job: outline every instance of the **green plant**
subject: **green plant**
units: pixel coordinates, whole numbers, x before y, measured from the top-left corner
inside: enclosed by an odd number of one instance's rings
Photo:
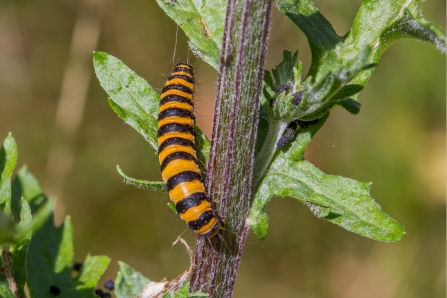
[[[439,50],[445,52],[445,33],[437,26],[426,21],[420,12],[418,1],[364,1],[350,31],[344,36],[338,36],[328,22],[311,1],[276,1],[277,7],[305,33],[312,51],[312,63],[306,78],[302,78],[302,65],[297,60],[297,53],[284,52],[284,59],[273,71],[263,73],[271,5],[271,1],[256,1],[248,5],[242,1],[229,1],[227,14],[224,0],[198,6],[192,1],[158,1],[159,5],[184,31],[190,40],[189,45],[195,54],[219,71],[219,83],[216,99],[216,124],[211,143],[196,126],[199,158],[207,167],[208,190],[225,222],[225,229],[221,237],[212,240],[211,244],[203,239],[198,239],[195,271],[191,283],[191,289],[207,292],[214,297],[226,297],[231,296],[249,225],[259,239],[264,239],[268,232],[268,218],[264,207],[274,197],[290,196],[305,203],[314,214],[353,232],[375,240],[388,242],[397,241],[405,234],[403,227],[381,210],[369,194],[370,184],[324,173],[303,158],[303,154],[311,139],[324,124],[332,108],[339,106],[354,114],[359,112],[358,94],[364,88],[383,52],[396,40],[407,37],[435,44]],[[72,257],[73,251],[69,218],[61,227],[55,227],[50,214],[52,203],[48,203],[36,181],[25,168],[19,171],[13,183],[11,196],[10,181],[17,154],[13,139],[10,135],[5,141],[0,155],[0,198],[2,206],[0,238],[2,244],[4,276],[0,284],[0,293],[6,297],[24,296],[24,283],[28,282],[30,293],[36,297],[51,297],[48,288],[49,280],[56,281],[56,285],[74,297],[93,297],[93,290],[109,261],[107,257],[88,257],[76,279],[71,279]],[[148,83],[116,58],[97,51],[94,55],[94,66],[101,84],[110,97],[109,102],[113,110],[127,123],[137,130],[153,148],[157,151],[156,132],[159,95]],[[149,280],[122,262],[117,280],[117,297],[125,297],[138,294]],[[276,145],[286,127],[293,121],[317,121],[298,130],[294,138],[284,149],[278,149]],[[164,183],[134,179],[124,174],[118,166],[119,173],[129,182],[148,189],[165,191]],[[295,92],[303,92],[301,103],[295,106],[292,102]],[[177,296],[186,295],[189,285],[185,284]],[[34,245],[39,245],[49,252],[44,256]],[[290,92],[277,93],[283,85],[287,85]],[[15,281],[18,290],[11,291],[15,286],[10,281]],[[25,259],[29,276],[25,274]],[[41,270],[38,276],[32,273],[36,270]],[[44,260],[53,265],[45,267]],[[273,99],[276,105],[269,106]],[[212,263],[216,266],[201,266]]]
[[[265,72],[263,94],[260,99],[252,89],[260,90],[255,76],[247,83],[241,84],[247,100],[239,109],[245,109],[242,116],[232,107],[244,99],[232,97],[243,74],[263,73],[263,62],[251,65],[250,59],[257,56],[256,48],[249,51],[237,44],[241,37],[254,38],[261,49],[265,46],[265,26],[244,22],[242,15],[258,15],[268,20],[270,7],[262,1],[247,7],[237,1],[230,1],[226,19],[226,36],[219,25],[225,22],[223,5],[196,6],[191,2],[168,2],[159,0],[159,4],[172,19],[183,29],[190,40],[189,44],[194,53],[220,72],[216,102],[216,111],[214,133],[215,137],[211,143],[211,160],[220,160],[207,165],[208,190],[219,209],[228,211],[223,216],[227,224],[223,236],[225,244],[212,248],[199,238],[198,270],[193,277],[193,288],[208,291],[215,297],[230,296],[234,282],[240,257],[246,234],[246,222],[260,239],[266,238],[268,230],[268,218],[264,210],[270,198],[289,196],[305,202],[314,214],[358,234],[380,241],[390,242],[399,240],[405,233],[403,227],[381,210],[369,194],[370,184],[325,174],[303,158],[305,148],[328,117],[331,109],[338,105],[355,114],[359,112],[360,106],[356,99],[371,75],[381,55],[393,41],[405,37],[434,43],[441,51],[445,52],[445,35],[439,27],[424,20],[419,10],[417,1],[396,1],[391,4],[386,1],[364,1],[349,33],[339,37],[311,1],[276,1],[277,7],[305,33],[312,50],[312,64],[307,76],[303,81],[301,62],[296,69],[297,53],[284,52],[284,61],[270,72]],[[110,104],[117,114],[141,133],[156,150],[155,142],[158,94],[143,80],[114,57],[99,52],[94,54],[95,69],[103,87],[111,97]],[[289,122],[297,120],[308,121],[319,119],[317,123],[299,130],[294,140],[282,151],[275,146]],[[237,128],[238,117],[245,118],[259,113],[260,117],[259,127],[269,129],[253,129],[232,136],[228,131]],[[197,148],[202,154],[202,161],[206,164],[208,160],[208,142],[198,128],[195,129],[202,140]],[[158,183],[133,179],[120,173],[131,183],[154,190],[164,187]],[[236,154],[243,148],[251,148],[250,141],[257,132],[257,141],[254,166],[250,154]],[[240,197],[247,185],[254,190],[253,199],[248,203]],[[222,49],[222,36],[235,43],[233,51]],[[303,91],[301,105],[292,104],[293,93]],[[249,218],[244,212],[235,213],[227,210],[243,210],[250,204]],[[276,94],[284,83],[292,92]],[[218,147],[229,141],[237,150]],[[234,176],[236,185],[224,184]],[[215,267],[199,265],[213,262],[218,261]],[[250,121],[244,121],[240,126],[251,127]],[[250,171],[239,171],[243,169],[254,169],[253,181]],[[270,109],[269,102],[275,98],[275,106]],[[261,101],[260,110],[256,104],[248,103]],[[242,70],[236,69],[242,65],[247,66]],[[223,164],[241,165],[224,167]],[[219,69],[219,61],[225,62]],[[231,31],[229,27],[241,29]]]
[[[10,133],[4,141],[0,151],[0,162],[1,178],[0,183],[2,207],[0,233],[0,242],[2,246],[2,267],[5,274],[0,276],[0,297],[25,297],[24,287],[26,281],[31,297],[55,297],[50,291],[51,286],[57,287],[63,297],[95,297],[93,292],[99,279],[106,269],[111,259],[105,256],[87,256],[79,273],[73,279],[73,251],[72,228],[69,216],[60,227],[55,227],[52,212],[54,202],[47,199],[35,178],[28,170],[26,166],[21,168],[11,183],[11,176],[17,160],[17,147],[14,139]]]

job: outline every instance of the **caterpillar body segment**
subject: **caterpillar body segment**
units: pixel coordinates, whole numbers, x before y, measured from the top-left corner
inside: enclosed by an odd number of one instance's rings
[[[192,65],[184,63],[179,63],[173,69],[162,91],[158,119],[158,153],[162,177],[167,184],[167,189],[171,200],[175,203],[177,211],[181,218],[186,221],[190,229],[200,235],[211,238],[218,234],[221,228],[221,222],[213,210],[202,181],[195,148],[195,134],[194,130],[195,120],[193,113],[194,78]]]

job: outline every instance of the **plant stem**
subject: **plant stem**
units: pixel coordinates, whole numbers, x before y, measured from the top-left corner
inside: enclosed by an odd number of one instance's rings
[[[18,287],[16,282],[14,278],[14,274],[12,261],[12,255],[9,249],[9,247],[3,247],[2,250],[2,260],[3,266],[2,270],[5,275],[9,285],[9,287],[14,296],[18,298],[22,298],[22,296],[20,295]]]
[[[282,136],[282,134],[289,123],[283,121],[277,120],[270,123],[266,138],[263,144],[261,149],[258,153],[256,157],[256,161],[254,171],[253,187],[256,189],[269,165],[277,149],[277,143]]]
[[[221,234],[210,241],[206,238],[200,237],[197,242],[196,251],[196,266],[191,279],[191,291],[207,291],[211,297],[231,297],[248,229],[246,222],[251,200],[255,145],[267,43],[271,10],[271,0],[228,0],[224,34],[215,104],[213,129],[206,187],[212,201],[216,203],[216,211],[225,224]]]

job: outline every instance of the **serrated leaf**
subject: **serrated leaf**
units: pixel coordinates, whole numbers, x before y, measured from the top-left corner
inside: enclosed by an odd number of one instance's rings
[[[27,260],[28,282],[29,290],[33,297],[55,297],[49,291],[50,286],[56,286],[60,289],[62,297],[71,297],[75,298],[86,297],[95,297],[94,292],[96,286],[100,278],[107,268],[110,260],[107,256],[88,256],[84,262],[80,273],[77,278],[72,278],[73,258],[72,228],[70,219],[68,216],[60,227],[55,227],[52,221],[47,221],[42,229],[38,230],[32,239]]]
[[[33,218],[37,221],[42,221],[46,218],[41,228],[34,233],[30,243],[26,260],[27,280],[28,286],[32,297],[54,297],[49,290],[50,286],[57,286],[61,291],[60,296],[77,298],[84,297],[95,297],[94,292],[95,287],[100,277],[104,272],[109,262],[109,258],[100,256],[96,257],[92,257],[88,256],[82,267],[82,270],[76,278],[72,278],[73,256],[73,251],[72,228],[70,219],[68,216],[60,227],[56,227],[53,221],[53,217],[51,213],[49,218],[46,217],[47,210],[52,208],[52,203],[48,201],[34,176],[24,167],[18,173],[14,183],[14,196],[19,197],[23,197],[30,205],[29,211],[33,214]],[[21,215],[24,211],[24,204],[20,209]]]
[[[158,149],[157,140],[157,117],[158,113],[160,96],[144,79],[140,77],[117,58],[102,52],[94,52],[93,59],[95,71],[101,85],[111,98],[109,101],[112,107],[123,120],[139,132],[154,149]]]
[[[120,175],[124,178],[127,184],[131,184],[137,187],[144,189],[152,190],[156,191],[167,192],[166,185],[166,183],[162,181],[150,181],[135,179],[130,177],[123,172],[119,166],[117,166],[117,170]]]
[[[351,88],[343,90],[341,89],[359,74],[369,68],[370,64],[368,60],[371,54],[371,47],[365,47],[359,56],[356,57],[343,63],[339,69],[330,72],[320,80],[314,83],[312,83],[313,78],[309,77],[304,82],[304,90],[303,98],[300,105],[298,107],[289,102],[286,103],[288,110],[286,115],[292,119],[298,119],[306,121],[309,121],[320,118],[331,110],[333,106],[341,100],[340,95],[336,96],[340,91],[349,93],[356,91]]]
[[[157,134],[158,126],[158,119],[160,95],[144,80],[117,58],[102,52],[95,52],[93,56],[94,68],[101,85],[110,97],[109,102],[113,110],[128,124],[138,131],[155,150],[158,150]],[[202,164],[206,164],[209,156],[209,141],[205,134],[197,127],[195,127],[196,135],[196,143],[197,155]]]
[[[286,84],[291,85],[294,81],[294,73],[293,69],[296,64],[298,55],[298,51],[295,51],[292,55],[292,52],[284,50],[283,53],[283,58],[282,63],[278,64],[276,68],[272,69],[272,74],[275,82],[272,88],[277,91],[281,85]],[[294,86],[289,86],[292,87]]]
[[[5,213],[10,214],[11,212],[11,176],[17,162],[18,151],[16,143],[11,133],[10,132],[5,139],[0,149],[0,210],[4,211]]]
[[[355,100],[357,96],[353,94],[345,95],[339,93],[335,94],[343,85],[350,84],[361,86],[365,86],[373,71],[372,69],[367,69],[367,65],[373,65],[379,61],[381,55],[390,44],[399,38],[408,37],[418,40],[434,43],[442,51],[446,50],[445,37],[445,32],[439,27],[425,20],[420,13],[419,0],[399,0],[390,2],[386,0],[372,1],[363,1],[352,27],[348,34],[342,37],[337,35],[331,25],[310,0],[276,0],[279,9],[295,23],[304,33],[308,39],[312,53],[312,60],[305,86],[301,111],[296,113],[300,120],[312,120],[320,117],[333,107],[337,100],[343,96],[350,97]],[[346,65],[351,61],[361,61],[364,65],[363,71],[357,71],[357,75],[348,77],[344,79],[336,74],[348,73]],[[371,49],[366,56],[365,49]]]
[[[264,84],[264,94],[271,97],[276,96],[275,105],[269,114],[270,120],[278,120],[285,123],[289,123],[297,119],[307,121],[311,121],[320,118],[327,113],[337,104],[348,97],[356,94],[362,90],[364,86],[355,84],[345,85],[361,72],[373,66],[367,60],[371,51],[370,47],[366,47],[359,57],[353,59],[342,64],[342,67],[337,70],[330,72],[319,81],[312,83],[313,78],[309,77],[304,81],[304,86],[301,86],[301,82],[302,64],[300,62],[298,68],[293,67],[297,59],[297,52],[292,56],[291,52],[284,51],[284,59],[273,71],[275,83],[269,74],[267,79],[270,85]],[[297,87],[303,90],[303,97],[300,105],[295,104],[292,100]],[[270,90],[279,90],[279,87],[285,84],[289,86],[290,92],[272,96]]]
[[[338,44],[342,41],[342,38],[338,36],[332,26],[324,16],[319,11],[313,3],[309,0],[276,0],[275,2],[281,12],[282,12],[294,22],[303,32],[307,37],[312,53],[312,64],[310,68],[309,73],[311,76],[316,77],[316,72],[322,70],[318,68],[317,62],[324,59],[331,61],[337,56],[333,55],[329,55],[336,46]]]
[[[128,265],[123,262],[119,261],[120,271],[119,271],[115,281],[115,294],[117,298],[121,298],[136,297],[141,293],[144,288],[150,281],[149,279],[145,277],[140,273],[132,268]]]
[[[226,7],[226,1],[221,0],[213,1],[205,1],[207,0],[195,1],[190,0],[181,1],[157,0],[157,2],[170,18],[174,20],[183,30],[188,37],[190,47],[194,54],[209,64],[217,70],[220,63],[220,56],[222,45]]]
[[[270,105],[270,99],[276,97],[279,91],[281,86],[286,85],[289,87],[291,93],[294,93],[296,88],[300,83],[302,67],[301,62],[297,68],[293,67],[296,65],[298,55],[298,51],[295,51],[292,55],[292,52],[284,50],[283,53],[283,59],[280,64],[273,68],[271,72],[266,70],[265,72],[263,86],[263,98],[262,105],[261,109],[266,108]]]
[[[265,212],[265,205],[274,197],[281,197],[290,196],[308,204],[314,214],[353,232],[372,239],[387,242],[397,241],[405,235],[405,229],[380,209],[380,207],[369,194],[370,183],[362,183],[351,179],[325,174],[303,158],[304,150],[314,135],[324,123],[325,119],[321,119],[318,123],[307,128],[299,130],[296,140],[288,150],[279,152],[274,158],[256,191],[249,218],[249,224],[259,239],[264,239],[268,232],[268,218]]]
[[[390,43],[399,38],[406,37],[413,38],[417,40],[420,40],[435,44],[438,49],[442,52],[446,52],[446,33],[437,25],[427,21],[420,15],[418,15],[418,10],[414,16],[409,9],[405,7],[404,16],[382,33],[382,39],[385,45]]]
[[[303,159],[304,150],[313,135],[321,126],[333,105],[338,104],[354,115],[360,111],[360,105],[356,100],[358,94],[366,84],[382,54],[391,43],[400,38],[407,37],[435,44],[439,50],[446,52],[446,34],[440,27],[423,19],[419,5],[422,2],[414,0],[401,0],[389,2],[385,0],[371,1],[363,1],[350,31],[343,37],[338,36],[330,24],[310,0],[276,0],[279,9],[298,25],[308,38],[312,53],[312,62],[304,86],[304,94],[298,109],[291,102],[292,94],[285,94],[277,97],[270,123],[268,135],[256,159],[255,184],[258,188],[250,216],[250,224],[259,238],[265,238],[268,230],[268,218],[264,211],[265,205],[273,196],[292,196],[306,203],[315,214],[358,234],[374,239],[387,242],[399,240],[405,233],[404,228],[382,211],[369,194],[370,184],[325,174]],[[298,136],[288,149],[276,152],[273,143],[281,134],[287,122],[296,119],[308,121],[320,118],[320,123],[299,131]],[[267,71],[264,87],[264,103],[274,97],[275,85],[272,77]],[[263,174],[265,179],[258,184]],[[288,76],[285,71],[282,76]]]

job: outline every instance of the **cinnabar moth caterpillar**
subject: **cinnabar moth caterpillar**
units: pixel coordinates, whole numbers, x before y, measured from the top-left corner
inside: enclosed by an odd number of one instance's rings
[[[210,238],[218,234],[221,228],[220,220],[211,207],[210,199],[207,195],[201,179],[201,174],[198,164],[195,147],[195,134],[194,130],[195,120],[193,113],[194,78],[192,65],[184,63],[179,63],[173,69],[162,91],[158,119],[158,152],[162,177],[167,184],[167,188],[170,198],[176,205],[176,209],[182,219],[188,223],[189,228],[198,234]]]

